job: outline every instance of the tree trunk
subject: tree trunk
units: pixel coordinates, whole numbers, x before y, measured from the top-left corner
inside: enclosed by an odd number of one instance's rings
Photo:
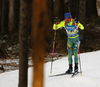
[[[7,33],[8,29],[8,7],[9,9],[8,4],[9,3],[8,0],[2,0],[2,12],[1,25],[1,33],[4,33],[6,31]]]
[[[86,17],[86,0],[80,0],[79,3],[79,20],[84,26],[85,27]],[[81,38],[82,46],[81,44],[81,49],[85,49],[85,44],[84,46],[85,42],[85,30],[84,28],[84,31],[80,31]]]
[[[73,19],[74,18],[78,18],[79,14],[78,16],[79,10],[79,0],[69,0],[70,6],[70,11]]]
[[[64,19],[64,0],[55,0],[54,5],[54,16],[58,17],[61,21],[62,20]]]
[[[13,30],[15,25],[14,20],[14,4],[15,0],[9,0],[9,31]]]
[[[1,31],[1,26],[2,20],[1,22],[2,18],[2,0],[0,0],[0,33]]]
[[[97,17],[99,15],[97,13],[96,0],[87,0],[87,6],[86,13],[86,17],[89,18]]]
[[[54,9],[53,0],[47,0],[48,13],[48,20],[51,24],[52,26],[54,22],[53,23],[54,17]]]
[[[20,5],[20,0],[15,0],[15,1],[14,5],[15,3],[14,8],[14,22],[15,24],[14,23],[15,27],[14,30],[19,30],[19,17]]]
[[[1,24],[2,22],[1,28],[1,32],[4,33],[4,27],[5,29],[4,24],[5,16],[4,18],[5,12],[5,0],[2,0],[2,19],[0,20],[2,20]]]
[[[79,3],[79,20],[83,25],[85,23],[86,13],[86,0],[80,0]]]
[[[47,5],[46,1],[48,0],[34,0],[33,5],[32,9],[33,7],[32,15],[33,13],[32,24],[32,35],[33,41],[32,39],[33,43],[33,60],[34,68],[33,73],[34,71],[33,76],[33,87],[43,87],[43,70],[44,72],[43,68],[44,60],[45,46],[44,48],[45,44],[44,38],[45,32],[45,31],[48,27],[47,26],[47,10],[46,12]]]
[[[9,0],[9,31],[17,29],[18,31],[19,23],[19,8],[20,6],[19,5],[20,1],[18,0]]]
[[[19,35],[19,87],[27,87],[28,83],[27,85],[28,80],[27,82],[28,78],[27,80],[28,70],[27,72],[28,68],[28,42],[29,32],[28,34],[29,30],[30,21],[29,12],[30,7],[29,9],[30,3],[29,5],[29,0],[20,0],[20,20]]]

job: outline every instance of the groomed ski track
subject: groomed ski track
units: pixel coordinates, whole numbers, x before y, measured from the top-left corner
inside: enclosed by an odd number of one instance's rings
[[[50,64],[51,64],[50,62],[46,64],[45,65],[45,80],[44,87],[100,87],[100,51],[95,51],[97,52],[83,53],[80,55],[82,67],[82,70],[83,72],[81,77],[80,73],[74,77],[72,78],[71,79],[71,75],[66,75],[51,77],[47,76],[50,75]],[[64,57],[61,59],[57,60],[53,62],[53,71],[51,75],[55,75],[57,74],[64,73],[68,68],[68,57]]]

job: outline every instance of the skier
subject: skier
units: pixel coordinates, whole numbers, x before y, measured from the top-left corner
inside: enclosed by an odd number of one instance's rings
[[[57,30],[61,28],[62,27],[64,27],[67,33],[68,39],[67,38],[67,43],[68,57],[69,67],[67,71],[64,73],[69,74],[71,74],[73,70],[72,59],[72,53],[74,50],[74,59],[75,63],[74,72],[78,72],[78,47],[79,37],[80,39],[78,29],[79,28],[82,30],[84,30],[84,26],[78,21],[79,22],[75,22],[75,19],[71,18],[71,14],[69,13],[65,13],[64,18],[64,20],[60,22],[60,23],[56,25],[55,23],[53,26],[54,31],[56,28]],[[55,22],[59,21],[57,20],[59,19],[55,18],[56,21]]]

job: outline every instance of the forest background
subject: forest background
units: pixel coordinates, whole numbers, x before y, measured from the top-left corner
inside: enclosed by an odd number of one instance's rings
[[[50,27],[45,31],[46,37],[46,55],[47,55],[52,52],[52,46],[53,40],[54,34],[53,36],[54,30],[53,32],[52,26],[54,22],[54,18],[57,17],[59,22],[63,20],[64,18],[64,13],[65,13],[69,11],[67,6],[68,2],[70,5],[70,9],[72,16],[72,18],[78,18],[79,21],[84,25],[85,29],[84,31],[80,31],[81,38],[82,38],[80,50],[82,52],[87,52],[97,50],[99,50],[100,48],[99,43],[100,45],[100,39],[99,41],[100,33],[99,35],[100,29],[100,25],[99,27],[100,22],[100,18],[98,14],[99,12],[99,5],[100,5],[99,1],[95,0],[83,0],[82,2],[78,0],[54,0],[54,3],[53,0],[49,0],[47,1],[48,13],[48,23],[45,23]],[[22,26],[19,24],[20,18],[20,0],[0,0],[0,37],[0,58],[12,57],[17,55],[18,58],[19,47],[18,49],[19,43],[19,28]],[[56,40],[56,44],[55,53],[63,53],[65,56],[67,52],[66,42],[67,44],[67,38],[66,33],[64,29],[57,31]],[[28,37],[29,37],[27,41],[29,42],[28,45],[30,50],[29,55],[31,55],[31,32],[32,6],[32,0],[30,0],[27,2],[26,13],[22,15],[27,15],[28,27]],[[11,48],[13,49],[10,49]]]
[[[9,66],[17,67],[18,70],[19,68],[19,84],[22,84],[23,82],[23,85],[27,86],[27,69],[29,65],[28,64],[28,59],[32,59],[29,57],[32,57],[32,53],[34,50],[38,53],[34,54],[35,55],[42,54],[38,52],[41,52],[41,48],[45,47],[45,59],[46,63],[49,59],[48,60],[48,55],[50,59],[50,54],[52,53],[53,41],[54,35],[54,31],[52,28],[52,26],[54,22],[54,18],[57,17],[58,17],[58,22],[62,21],[64,18],[64,14],[67,12],[69,12],[68,8],[68,4],[70,4],[70,9],[72,17],[73,18],[78,18],[79,21],[83,24],[85,28],[84,31],[80,31],[81,39],[80,53],[93,51],[100,50],[100,1],[94,0],[47,0],[46,5],[47,9],[46,16],[46,20],[43,14],[46,12],[40,14],[39,16],[35,15],[33,15],[37,17],[33,17],[32,13],[33,14],[34,14],[38,12],[38,7],[37,7],[31,3],[36,3],[34,2],[37,0],[0,0],[0,61],[6,61],[5,63],[0,62],[0,65],[4,66],[4,70],[8,70],[5,68]],[[57,56],[63,56],[67,55],[67,35],[65,30],[63,29],[59,30],[57,30],[56,35],[55,53],[57,53],[56,57]],[[40,49],[40,50],[36,50],[35,44],[33,46],[33,41],[34,42],[32,38],[33,34],[36,35],[37,33],[39,37],[45,36],[45,40],[40,44],[45,44],[45,46],[42,45],[37,48]],[[34,21],[32,23],[32,19],[35,20],[37,23],[36,19],[38,20],[40,17],[40,23],[38,27],[41,30],[37,29],[38,33],[32,32],[36,28],[33,26],[36,26]],[[11,62],[14,59],[18,59],[19,63],[18,64]],[[43,31],[42,21],[44,25],[44,21],[45,23],[45,25],[49,27],[46,27]],[[7,62],[5,59],[11,59],[10,63],[7,64]],[[32,10],[32,6],[33,7],[35,11]],[[38,39],[37,40],[37,44],[39,44]],[[21,85],[20,85],[19,87],[25,87]],[[43,59],[40,60],[43,62]],[[17,68],[12,68],[15,69]]]

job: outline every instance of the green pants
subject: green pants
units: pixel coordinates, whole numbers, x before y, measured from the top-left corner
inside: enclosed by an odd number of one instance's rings
[[[78,63],[78,38],[68,38],[67,44],[68,54],[68,58],[69,64],[72,64],[72,55],[74,52],[74,63]]]

